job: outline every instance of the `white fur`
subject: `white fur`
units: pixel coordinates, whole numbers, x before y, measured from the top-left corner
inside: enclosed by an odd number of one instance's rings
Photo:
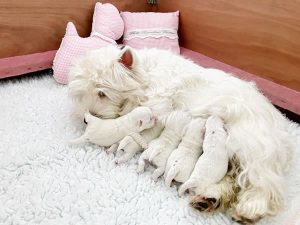
[[[157,167],[152,176],[152,178],[155,180],[164,173],[166,164],[169,156],[171,152],[175,150],[180,142],[184,133],[184,129],[188,124],[190,122],[191,118],[188,113],[181,111],[175,111],[170,113],[170,114],[166,119],[165,123],[165,127],[160,136],[156,139],[152,140],[149,144],[148,148],[142,153],[139,159],[138,166],[138,172],[144,172],[145,162],[148,161],[150,162]]]
[[[183,183],[188,180],[191,174],[198,159],[202,152],[203,137],[205,128],[205,119],[201,118],[197,118],[192,120],[189,124],[185,134],[182,139],[182,140],[177,149],[174,150],[169,157],[167,163],[164,176],[165,176],[165,182],[167,186],[171,186],[172,180]]]
[[[85,113],[84,118],[87,123],[86,129],[83,135],[76,139],[70,141],[70,143],[76,144],[88,141],[105,147],[113,145],[119,141],[125,136],[129,134],[140,132],[146,129],[153,127],[155,124],[155,118],[152,113],[150,109],[146,107],[138,107],[128,114],[118,118],[114,119],[102,119],[94,116],[89,113]]]
[[[118,158],[114,161],[118,164],[125,162],[132,158],[136,153],[143,150],[143,146],[139,143],[131,136],[126,136],[121,140],[117,149],[117,151],[119,151],[123,150],[123,155]],[[153,128],[147,129],[141,132],[141,135],[143,139],[147,142],[147,146],[148,148],[148,143],[159,136],[163,128],[162,124],[158,123]]]
[[[146,140],[138,133],[133,133],[129,135],[127,135],[133,138],[143,149],[146,149],[148,146],[148,144]]]
[[[208,117],[205,127],[205,135],[203,145],[203,153],[198,160],[192,173],[189,179],[185,183],[181,185],[178,192],[181,197],[186,190],[192,188],[196,188],[201,191],[205,191],[208,186],[218,183],[225,175],[227,171],[229,158],[228,156],[228,152],[225,147],[225,144],[227,136],[226,132],[223,127],[223,122],[220,118],[215,116]]]
[[[74,99],[78,114],[82,116],[84,111],[88,109],[94,113],[103,117],[112,118],[125,114],[140,104],[147,105],[158,115],[166,115],[174,109],[187,109],[197,116],[217,115],[223,119],[228,133],[228,138],[226,145],[230,155],[230,161],[234,156],[238,161],[236,182],[241,190],[235,206],[233,208],[234,213],[248,219],[254,219],[266,215],[277,214],[283,203],[284,195],[283,174],[291,156],[290,150],[292,141],[287,131],[287,120],[257,89],[253,83],[246,82],[215,69],[205,69],[184,58],[166,51],[153,49],[133,50],[128,47],[121,50],[113,46],[109,46],[91,52],[77,62],[70,72],[70,81],[69,86],[70,94]],[[131,51],[134,61],[131,68],[127,68],[119,62],[120,58],[125,51]],[[105,93],[107,97],[98,98],[99,89]],[[252,198],[253,204],[248,202]]]

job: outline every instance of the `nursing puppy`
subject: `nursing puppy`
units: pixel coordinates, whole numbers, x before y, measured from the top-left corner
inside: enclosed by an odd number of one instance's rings
[[[203,116],[216,115],[224,120],[228,134],[226,147],[229,152],[231,163],[234,157],[238,163],[234,185],[238,186],[240,190],[236,197],[236,202],[231,207],[231,216],[240,221],[254,221],[264,216],[277,214],[284,204],[283,200],[285,196],[283,175],[291,156],[291,146],[294,141],[289,137],[288,130],[289,123],[286,119],[257,89],[253,83],[243,81],[219,70],[213,69],[206,69],[180,56],[166,51],[154,49],[134,50],[128,47],[121,49],[114,46],[107,46],[89,53],[75,64],[70,72],[69,81],[69,93],[74,101],[76,113],[82,117],[84,112],[88,110],[102,118],[114,118],[126,114],[139,105],[148,105],[156,115],[168,115],[171,111],[186,109],[192,111],[194,116]]]
[[[205,127],[205,135],[203,145],[203,153],[198,160],[192,173],[189,179],[185,183],[181,185],[178,192],[181,197],[187,189],[193,188],[197,188],[198,192],[205,191],[209,185],[218,183],[225,175],[227,173],[229,157],[225,146],[227,135],[224,127],[223,121],[219,117],[215,116],[208,117]]]
[[[180,142],[185,132],[185,128],[191,120],[191,118],[189,114],[183,111],[174,111],[167,117],[164,123],[165,127],[160,136],[150,142],[148,147],[141,155],[138,162],[138,171],[139,173],[144,171],[146,160],[155,166],[156,166],[156,170],[153,172],[152,177],[155,181],[164,173],[166,164],[169,156],[173,150],[175,150]]]
[[[129,160],[138,152],[139,152],[148,147],[148,143],[159,136],[163,128],[163,124],[157,123],[156,124],[153,128],[147,129],[141,132],[140,134],[143,140],[147,143],[146,147],[142,145],[131,136],[129,135],[123,138],[120,142],[117,148],[117,152],[123,151],[123,153],[120,157],[115,160],[116,164],[124,163],[125,162]]]
[[[84,142],[90,142],[102,146],[107,147],[112,145],[121,140],[125,136],[132,133],[137,133],[154,126],[156,119],[153,115],[152,111],[146,107],[138,107],[126,115],[115,119],[102,119],[94,116],[89,113],[85,113],[84,119],[87,124],[86,130],[82,136],[76,139],[70,141],[70,143],[76,144]]]
[[[235,204],[236,199],[236,195],[240,189],[235,181],[237,173],[235,162],[230,162],[227,173],[219,182],[208,185],[205,190],[200,186],[189,190],[192,195],[190,202],[190,206],[197,210],[206,212],[210,212],[216,210],[224,211],[232,207],[232,204]],[[247,223],[251,221],[239,221]]]
[[[188,180],[200,155],[202,154],[202,147],[204,135],[205,127],[205,119],[201,118],[197,118],[192,120],[189,124],[185,134],[182,139],[181,143],[179,144],[178,148],[173,151],[168,159],[166,167],[164,177],[165,175],[165,184],[170,187],[172,180],[183,183]]]

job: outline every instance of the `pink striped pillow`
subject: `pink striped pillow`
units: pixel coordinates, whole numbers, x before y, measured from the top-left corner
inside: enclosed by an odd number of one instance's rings
[[[180,50],[178,40],[178,31],[179,11],[175,12],[169,13],[156,13],[152,12],[146,13],[139,13],[121,12],[121,16],[124,22],[125,27],[123,39],[123,44],[139,49],[144,48],[151,48],[168,49],[175,53],[180,54]]]

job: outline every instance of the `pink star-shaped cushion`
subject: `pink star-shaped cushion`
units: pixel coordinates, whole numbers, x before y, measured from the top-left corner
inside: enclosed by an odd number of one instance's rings
[[[54,59],[53,66],[54,77],[56,81],[60,83],[67,84],[68,82],[68,74],[73,62],[77,59],[84,55],[87,51],[100,48],[107,45],[112,44],[116,44],[115,40],[117,40],[123,35],[124,25],[123,21],[121,17],[117,8],[111,4],[103,4],[99,3],[96,3],[93,18],[92,31],[90,37],[84,38],[80,37],[78,34],[74,24],[71,22],[67,23],[66,33],[63,39]]]

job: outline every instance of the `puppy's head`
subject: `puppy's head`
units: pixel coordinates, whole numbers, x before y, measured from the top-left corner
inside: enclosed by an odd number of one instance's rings
[[[75,64],[71,69],[69,76],[69,95],[75,100],[76,112],[79,116],[82,116],[84,112],[89,110],[93,114],[105,118],[114,118],[127,113],[135,107],[143,97],[143,93],[141,86],[145,83],[139,68],[139,64],[136,55],[132,49],[128,47],[120,49],[116,46],[108,46],[97,50],[91,51],[77,62]]]
[[[207,120],[205,124],[206,130],[209,133],[213,131],[219,130],[219,129],[223,130],[224,128],[224,123],[222,119],[220,117],[216,116],[210,116]]]
[[[135,121],[137,124],[138,130],[141,131],[154,127],[157,121],[157,117],[153,115],[152,111],[147,107],[136,107],[131,113],[133,121]]]

